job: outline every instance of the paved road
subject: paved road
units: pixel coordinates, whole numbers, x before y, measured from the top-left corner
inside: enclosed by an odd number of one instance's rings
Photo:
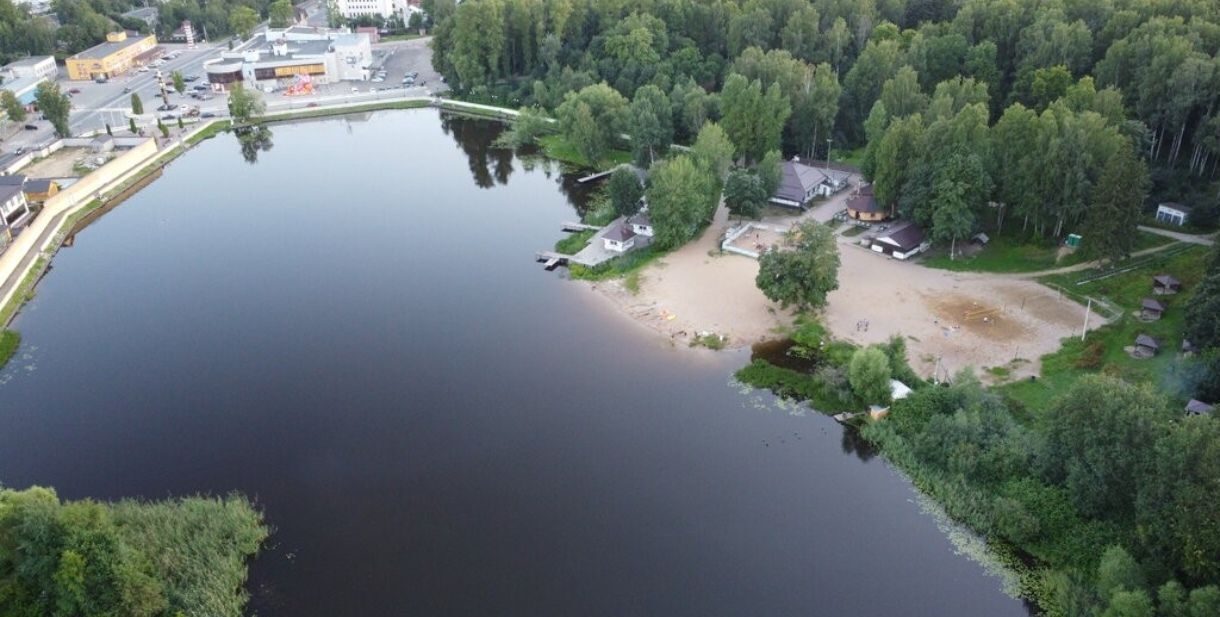
[[[315,94],[308,96],[286,97],[279,93],[264,94],[269,110],[279,111],[317,105],[411,97],[429,96],[448,90],[431,65],[430,38],[374,45],[378,66],[382,66],[389,72],[383,82],[341,82],[318,86]],[[162,103],[155,71],[143,73],[136,71],[101,84],[90,81],[59,80],[64,92],[75,89],[70,125],[74,135],[103,130],[107,124],[119,131],[128,125],[131,93],[138,93],[143,102],[146,114],[137,124],[152,125],[159,114],[156,110]],[[160,68],[164,76],[176,71],[205,80],[204,63],[218,58],[228,47],[226,43],[201,43],[193,51],[180,44],[162,44],[167,51],[178,51],[181,55]],[[51,143],[54,139],[49,121],[31,120],[39,129],[35,131],[17,130],[4,141],[4,149],[8,151]],[[211,92],[213,99],[201,101],[176,92],[171,89],[168,95],[170,105],[195,105],[203,112],[222,117],[227,115],[227,94]],[[402,88],[401,83],[404,74],[418,73],[416,88]],[[252,39],[235,48],[240,49],[253,43]]]

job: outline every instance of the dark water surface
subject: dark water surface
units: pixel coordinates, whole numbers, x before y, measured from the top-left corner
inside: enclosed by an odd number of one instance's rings
[[[262,617],[459,615],[856,616],[1018,616],[1026,613],[978,563],[961,556],[902,479],[825,417],[795,414],[761,393],[743,393],[729,377],[749,356],[675,349],[611,312],[586,290],[542,270],[531,257],[557,240],[559,222],[576,217],[559,177],[489,147],[495,126],[421,110],[276,126],[271,149],[248,165],[231,135],[211,140],[167,169],[163,177],[79,235],[75,247],[63,251],[16,325],[25,343],[0,384],[0,480],[9,486],[54,485],[65,498],[148,497],[239,490],[257,498],[277,532],[252,568],[253,607]]]

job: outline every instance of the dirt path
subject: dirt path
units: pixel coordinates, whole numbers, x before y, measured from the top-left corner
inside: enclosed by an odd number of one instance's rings
[[[1137,228],[1142,231],[1174,239],[1179,241],[1209,246],[1213,245],[1218,232],[1210,234],[1202,235],[1190,234],[1141,225]]]

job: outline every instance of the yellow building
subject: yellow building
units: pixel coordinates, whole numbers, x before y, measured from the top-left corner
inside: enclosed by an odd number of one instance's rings
[[[884,221],[890,217],[890,213],[882,205],[878,203],[873,193],[872,185],[868,185],[857,189],[847,201],[846,208],[848,216],[854,220],[870,222]]]
[[[155,34],[145,36],[133,33],[131,37],[127,32],[121,31],[107,34],[107,41],[67,58],[65,62],[68,76],[70,80],[89,80],[99,78],[108,78],[124,73],[136,65],[151,59],[157,44]]]

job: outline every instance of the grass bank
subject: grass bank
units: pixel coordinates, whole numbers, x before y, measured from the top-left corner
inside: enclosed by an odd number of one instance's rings
[[[585,248],[596,232],[592,230],[585,230],[578,232],[572,233],[556,242],[555,247],[555,251],[566,255],[571,255],[576,253]]]
[[[0,369],[3,369],[15,354],[20,344],[20,333],[10,330],[0,331]]]
[[[1101,373],[1118,376],[1131,383],[1150,383],[1180,402],[1184,402],[1183,371],[1178,355],[1185,326],[1185,307],[1190,303],[1195,285],[1205,276],[1206,248],[1192,245],[1144,258],[1140,266],[1105,276],[1089,271],[1049,276],[1039,280],[1061,290],[1070,298],[1085,305],[1091,297],[1118,313],[1112,323],[1087,333],[1083,341],[1078,336],[1067,339],[1059,350],[1042,357],[1042,373],[1040,379],[1022,381],[1001,386],[1001,391],[1031,408],[1042,408],[1061,395],[1084,374]],[[1146,334],[1161,342],[1161,352],[1150,359],[1135,359],[1125,351],[1139,334]],[[1153,296],[1151,277],[1166,272],[1183,282],[1183,292],[1172,296]],[[1168,309],[1158,321],[1142,321],[1138,315],[1143,298],[1154,298]]]
[[[566,140],[565,136],[558,134],[553,134],[540,137],[538,142],[547,157],[577,166],[586,169],[606,169],[624,163],[632,162],[632,157],[629,152],[619,149],[611,149],[602,161],[590,161],[578,151],[576,147]]]
[[[574,279],[597,281],[619,278],[634,273],[669,253],[653,246],[634,250],[617,257],[613,258],[594,267],[590,267],[572,263],[569,267],[570,276]]]
[[[1034,272],[1073,265],[1087,261],[1091,258],[1080,250],[1069,252],[1059,259],[1060,247],[1054,240],[1034,241],[1011,234],[996,234],[991,237],[989,243],[975,255],[950,258],[946,246],[935,249],[926,256],[921,263],[926,266],[945,270],[1002,273]],[[1173,239],[1159,235],[1140,231],[1133,251],[1138,251],[1174,243]]]

